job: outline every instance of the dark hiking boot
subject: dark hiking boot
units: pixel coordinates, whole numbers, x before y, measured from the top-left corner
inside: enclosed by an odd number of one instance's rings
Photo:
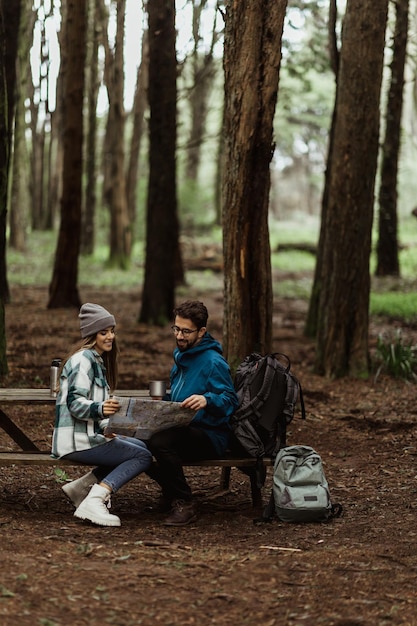
[[[197,519],[197,513],[193,502],[188,502],[181,500],[174,500],[172,508],[170,515],[164,520],[164,525],[171,526],[183,526],[189,524]]]

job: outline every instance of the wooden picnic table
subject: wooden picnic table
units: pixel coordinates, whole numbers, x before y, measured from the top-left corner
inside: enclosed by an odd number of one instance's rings
[[[55,397],[51,396],[50,389],[40,388],[0,388],[0,426],[24,452],[42,452],[30,438],[14,421],[10,414],[10,409],[16,406],[33,405],[55,406]],[[149,396],[149,390],[117,390],[115,394],[124,397],[145,397]]]
[[[56,400],[51,396],[50,389],[28,388],[0,388],[0,426],[13,440],[21,448],[21,452],[12,452],[0,451],[0,466],[19,464],[56,465],[72,464],[64,459],[53,459],[49,452],[40,450],[30,438],[13,420],[9,414],[10,410],[17,406],[34,405],[50,406],[52,411]],[[229,490],[230,472],[232,467],[244,468],[255,467],[257,461],[253,458],[243,458],[225,457],[227,458],[198,461],[188,461],[183,465],[205,467],[221,467],[220,487],[221,491]],[[250,475],[251,491],[253,506],[259,506],[263,503],[261,490],[257,484],[255,475]],[[140,398],[149,397],[149,390],[138,390],[117,390],[114,395],[124,397],[136,397]],[[262,464],[266,467],[273,465],[273,459],[265,457]]]

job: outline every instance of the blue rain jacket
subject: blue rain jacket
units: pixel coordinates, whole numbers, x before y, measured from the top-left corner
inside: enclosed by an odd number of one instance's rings
[[[190,349],[182,352],[177,348],[173,352],[174,362],[170,375],[171,390],[169,396],[170,401],[181,402],[193,394],[204,395],[207,400],[207,407],[196,412],[191,424],[204,430],[210,438],[219,456],[221,456],[228,447],[230,435],[229,419],[238,406],[238,398],[234,388],[229,365],[222,355],[222,345],[206,332],[201,341]]]

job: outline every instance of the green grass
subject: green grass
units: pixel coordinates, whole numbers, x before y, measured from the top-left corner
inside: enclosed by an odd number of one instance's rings
[[[271,264],[273,269],[285,272],[309,272],[313,273],[314,271],[316,259],[314,255],[310,253],[293,250],[288,251],[273,252],[271,256]]]
[[[380,335],[378,338],[375,359],[377,367],[375,378],[376,379],[382,371],[396,378],[402,378],[408,380],[416,380],[417,364],[417,346],[411,344],[411,342],[404,342],[401,332],[398,328],[393,335],[389,336]]]
[[[8,281],[12,285],[19,285],[26,286],[35,285],[44,286],[50,284],[52,276],[56,242],[54,233],[37,231],[28,236],[27,250],[23,253],[19,253],[9,248],[7,255]],[[135,245],[130,269],[126,271],[107,267],[108,248],[105,244],[97,245],[94,255],[90,256],[80,256],[79,265],[79,284],[85,286],[93,285],[99,287],[111,287],[116,285],[120,289],[129,289],[142,283],[143,273],[143,246],[139,244]]]
[[[370,314],[384,316],[401,319],[405,322],[410,323],[417,321],[417,293],[413,292],[403,292],[393,291],[391,292],[378,293],[372,292],[370,298]]]
[[[44,285],[50,282],[52,274],[54,247],[54,240],[51,233],[42,233],[36,232],[28,238],[26,253],[20,253],[10,248],[7,250],[7,270],[9,283],[15,285]]]

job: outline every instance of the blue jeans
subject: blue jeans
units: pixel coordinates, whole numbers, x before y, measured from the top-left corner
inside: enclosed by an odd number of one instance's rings
[[[139,439],[117,435],[116,437],[107,442],[89,449],[84,450],[71,453],[64,456],[62,458],[86,465],[98,465],[93,471],[99,482],[104,482],[114,492],[118,491],[123,485],[141,473],[148,470],[152,461],[152,455],[144,442]]]

